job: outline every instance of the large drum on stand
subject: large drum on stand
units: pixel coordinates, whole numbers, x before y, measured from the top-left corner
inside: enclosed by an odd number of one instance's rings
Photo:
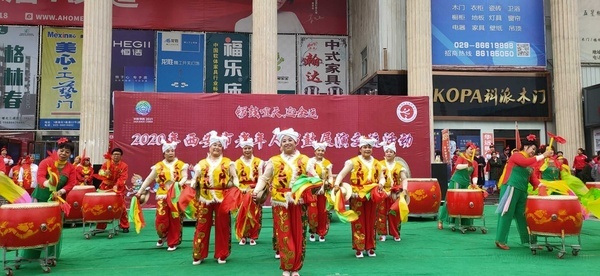
[[[410,197],[409,208],[410,212],[409,216],[423,217],[427,216],[436,217],[441,203],[441,193],[440,186],[437,179],[433,178],[408,178],[408,193]]]
[[[83,217],[82,210],[81,212],[83,202],[83,198],[85,194],[96,191],[96,188],[92,185],[82,185],[78,186],[75,186],[68,194],[66,198],[67,203],[71,206],[71,208],[68,216],[65,217],[65,220],[70,222],[77,221],[81,221]]]
[[[559,250],[557,257],[562,259],[565,254],[567,246],[571,246],[573,255],[577,256],[581,248],[581,243],[580,234],[584,219],[581,205],[576,196],[556,195],[548,196],[528,196],[526,207],[526,218],[527,226],[530,238],[530,248],[534,256],[540,248],[537,243],[533,238],[537,236],[544,237],[544,245],[548,251],[553,251],[554,247]],[[578,244],[567,245],[565,240],[566,236],[577,236]],[[553,244],[549,242],[548,237],[560,238],[560,244]]]
[[[62,229],[62,215],[58,202],[48,202],[46,203],[29,203],[7,204],[0,206],[0,229],[2,229],[0,236],[0,247],[9,250],[41,248],[57,244],[61,235]]]
[[[595,188],[600,189],[600,182],[588,182],[585,184],[588,189],[590,189]]]
[[[484,201],[483,192],[479,190],[469,189],[448,189],[446,196],[446,203],[449,216],[453,217],[470,218],[478,218],[482,217],[484,209]]]
[[[123,211],[123,198],[114,192],[96,192],[94,193],[86,193],[83,198],[82,213],[84,222],[111,222],[119,219]]]

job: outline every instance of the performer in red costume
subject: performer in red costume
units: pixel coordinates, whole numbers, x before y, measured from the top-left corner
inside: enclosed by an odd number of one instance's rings
[[[251,196],[259,177],[262,175],[262,171],[264,167],[264,163],[260,158],[253,156],[253,148],[254,144],[252,138],[244,139],[241,137],[240,145],[243,151],[243,155],[235,162],[238,179],[240,184],[240,188],[245,194],[244,196]],[[262,223],[262,206],[250,200],[247,206],[242,207],[237,216],[236,221],[236,232],[241,232],[241,238],[239,242],[240,245],[244,245],[248,242],[252,246],[256,245],[256,240],[258,239]],[[256,216],[256,222],[253,224],[248,215],[243,214],[244,210]]]
[[[376,241],[375,233],[376,207],[374,202],[367,195],[374,189],[383,189],[385,182],[385,177],[379,161],[372,156],[372,149],[377,140],[361,137],[359,143],[360,153],[361,154],[346,161],[343,168],[336,178],[334,188],[339,188],[346,175],[350,174],[350,184],[352,187],[352,197],[350,200],[350,208],[359,215],[358,220],[352,222],[352,246],[356,253],[356,258],[363,258],[363,251],[367,251],[368,256],[375,257]]]
[[[94,173],[94,169],[91,165],[89,157],[83,157],[81,163],[78,165],[76,165],[77,174],[77,178],[79,185],[92,185],[92,177]]]
[[[177,142],[166,143],[163,139],[162,144],[162,150],[164,159],[153,166],[151,172],[147,177],[136,194],[139,199],[142,195],[151,184],[158,183],[159,186],[156,192],[156,201],[157,199],[155,226],[159,239],[155,245],[161,248],[166,240],[168,247],[167,251],[174,251],[181,242],[182,236],[182,218],[176,205],[174,199],[173,185],[184,185],[188,177],[188,164],[176,158],[175,153]]]
[[[123,211],[119,222],[119,226],[123,233],[129,233],[129,227],[128,212],[126,212],[125,198],[126,190],[126,184],[128,177],[128,165],[121,160],[123,153],[122,149],[118,148],[114,148],[111,152],[110,159],[104,162],[98,174],[103,178],[101,183],[98,189],[105,191],[114,192],[123,198]],[[106,228],[106,223],[97,223],[96,230],[104,231]],[[85,166],[86,160],[87,159],[89,163],[89,158],[83,158],[83,163],[82,167]]]
[[[35,181],[37,172],[37,165],[32,164],[31,156],[27,155],[20,159],[17,165],[13,166],[8,176],[13,179],[13,182],[26,190],[31,195],[36,186],[37,186]]]
[[[224,203],[226,192],[233,185],[239,187],[239,183],[235,167],[235,163],[228,158],[223,156],[223,149],[226,148],[228,139],[226,136],[218,136],[216,131],[211,131],[209,141],[209,153],[208,157],[200,161],[194,168],[195,173],[191,183],[192,188],[196,188],[196,210],[197,222],[193,242],[193,265],[200,265],[202,261],[208,257],[208,249],[210,242],[210,234],[213,223],[213,215],[214,213],[215,233],[215,245],[214,256],[217,260],[219,264],[225,264],[227,259],[230,254],[231,240],[231,217],[229,213],[225,208],[221,208]]]
[[[309,159],[307,167],[307,172],[309,176],[319,177],[323,181],[323,185],[320,190],[316,193],[314,201],[309,204],[308,211],[309,230],[310,234],[309,239],[313,243],[316,239],[315,234],[319,236],[319,242],[324,242],[330,226],[329,213],[326,208],[326,198],[325,193],[328,192],[333,185],[333,180],[332,165],[330,161],[324,158],[325,153],[327,146],[327,142],[320,143],[313,141],[312,146],[315,151],[315,156]]]
[[[387,196],[377,207],[376,231],[380,236],[380,241],[385,241],[388,234],[392,236],[396,242],[401,241],[400,230],[401,224],[400,213],[390,214],[390,210],[396,199],[395,196],[398,195],[405,196],[404,191],[407,191],[408,182],[407,181],[406,170],[401,163],[396,161],[396,148],[394,142],[388,143],[383,142],[382,144],[385,156],[381,163],[386,179],[384,190]]]
[[[277,249],[276,256],[280,256],[280,268],[285,276],[298,276],[303,265],[306,247],[306,207],[302,198],[296,202],[292,195],[291,188],[300,175],[306,175],[306,169],[309,158],[296,150],[299,134],[291,128],[282,131],[277,127],[273,132],[281,148],[281,154],[270,158],[266,165],[265,170],[253,192],[253,197],[255,201],[262,197],[263,190],[268,182],[272,183],[270,191],[273,214],[275,237],[275,241]]]

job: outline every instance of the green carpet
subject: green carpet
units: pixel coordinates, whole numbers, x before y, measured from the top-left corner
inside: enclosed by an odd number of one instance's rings
[[[562,260],[557,258],[556,252],[539,251],[534,257],[528,247],[519,245],[519,238],[513,222],[509,240],[510,252],[495,248],[494,243],[496,224],[495,206],[487,206],[485,211],[489,233],[471,232],[464,234],[446,229],[439,231],[432,219],[413,218],[402,227],[402,242],[395,242],[388,237],[388,242],[377,242],[377,258],[356,259],[351,248],[350,224],[333,222],[325,243],[308,242],[306,259],[300,275],[397,275],[401,274],[418,275],[458,275],[470,272],[481,275],[504,275],[515,272],[524,275],[542,274],[547,275],[596,275],[600,258],[600,220],[586,220],[581,234],[582,248],[578,256],[572,256],[570,248]],[[208,259],[199,266],[192,266],[192,240],[194,228],[191,223],[184,228],[184,241],[176,251],[167,253],[166,248],[154,248],[157,240],[153,225],[154,210],[148,210],[144,212],[148,225],[139,235],[134,232],[126,234],[121,233],[113,239],[107,239],[107,234],[100,234],[88,240],[84,239],[81,227],[65,229],[63,235],[63,250],[58,265],[52,268],[52,274],[65,275],[192,275],[280,275],[279,260],[275,259],[271,244],[272,220],[270,209],[265,209],[264,226],[257,246],[239,246],[236,241],[232,241],[232,253],[226,264],[220,265],[213,259]],[[43,275],[38,263],[26,263],[14,275]],[[572,244],[578,241],[573,237],[566,240]],[[482,224],[482,220],[474,220],[477,226]],[[8,259],[13,259],[14,253],[10,251]],[[211,243],[209,258],[214,253]]]

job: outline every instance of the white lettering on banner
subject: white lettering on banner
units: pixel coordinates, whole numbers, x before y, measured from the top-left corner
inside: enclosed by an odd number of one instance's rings
[[[223,55],[226,57],[242,57],[243,55],[243,46],[242,41],[238,40],[234,40],[230,42],[226,42],[222,45],[224,46],[224,51]]]
[[[224,63],[225,71],[224,76],[227,77],[233,77],[237,76],[242,77],[242,75],[241,71],[242,67],[236,63],[242,63],[242,61],[240,60],[225,60]]]
[[[125,8],[137,8],[138,6],[137,0],[113,0],[113,5],[118,7]],[[23,4],[21,3],[30,4],[38,4],[38,0],[16,0],[15,3],[18,4]],[[84,2],[84,0],[65,0],[69,3],[74,4],[79,4]],[[53,3],[57,3],[59,1],[57,0],[49,0]],[[10,0],[2,0],[9,3],[12,1]]]
[[[233,94],[241,94],[242,90],[242,84],[240,83],[225,83],[224,86],[224,93]]]
[[[280,107],[266,107],[260,108],[256,106],[253,105],[249,106],[238,106],[235,111],[235,114],[238,119],[251,118],[261,119],[262,118],[288,118],[311,119],[319,119],[316,108],[311,108],[307,109],[302,106],[297,108],[290,106],[285,108],[285,114],[280,114]]]
[[[318,135],[313,132],[308,132],[301,134],[299,142],[300,148],[312,147],[312,141],[325,142],[331,147],[340,149],[359,146],[359,139],[364,135],[377,141],[375,148],[380,148],[380,135],[376,132],[365,134],[358,132],[353,133],[351,139],[349,134],[345,132],[339,132],[334,135],[330,130],[321,134],[320,139],[317,139]],[[268,147],[278,146],[279,148],[280,144],[275,135],[272,135],[270,140],[266,141],[264,132],[258,132],[253,135],[251,133],[243,131],[237,137],[234,141],[234,133],[224,131],[221,135],[227,137],[227,146],[231,145],[232,141],[235,145],[234,148],[240,148],[240,142],[249,138],[253,137],[254,143],[258,150],[261,150],[266,143]],[[163,133],[136,133],[131,136],[132,140],[130,145],[135,146],[161,146],[161,141],[174,142],[172,141],[182,142],[178,139],[179,135],[177,132],[171,132],[167,135]],[[384,132],[381,141],[397,143],[401,148],[409,148],[412,146],[414,139],[411,133],[399,133],[397,137],[395,132]],[[195,147],[208,148],[210,145],[210,133],[206,133],[201,138],[194,132],[185,135],[183,142],[184,147]]]

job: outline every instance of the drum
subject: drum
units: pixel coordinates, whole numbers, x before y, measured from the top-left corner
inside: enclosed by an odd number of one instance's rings
[[[71,208],[68,216],[65,217],[66,220],[80,220],[83,218],[81,209],[84,195],[91,192],[95,192],[96,188],[91,185],[80,185],[74,187],[68,194],[66,198],[67,203],[71,206]]]
[[[84,195],[82,208],[83,222],[109,222],[119,219],[123,211],[123,200],[121,196],[113,192],[98,192],[96,193],[88,193]]]
[[[410,215],[437,215],[441,200],[441,193],[440,186],[437,179],[433,178],[408,178],[408,193],[410,197],[409,205]]]
[[[484,201],[483,192],[479,190],[469,189],[448,189],[446,196],[446,202],[448,213],[451,217],[455,217],[459,216],[462,218],[478,218],[483,215],[484,207]]]
[[[583,217],[582,208],[576,196],[551,195],[549,196],[528,196],[526,206],[526,218],[527,224],[532,234],[557,236],[561,236],[564,230],[564,235],[579,235],[583,222]]]
[[[38,248],[57,244],[61,235],[62,229],[62,215],[58,202],[47,202],[45,203],[26,203],[8,204],[0,206],[0,247],[10,250],[34,248]]]
[[[590,189],[595,188],[600,189],[600,182],[588,182],[585,184],[588,189]]]

